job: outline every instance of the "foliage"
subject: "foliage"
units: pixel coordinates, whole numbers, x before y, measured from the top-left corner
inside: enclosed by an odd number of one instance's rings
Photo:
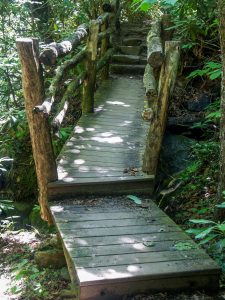
[[[198,69],[190,73],[187,78],[191,79],[199,76],[201,77],[205,76],[209,77],[210,80],[214,80],[218,78],[221,78],[222,70],[222,65],[223,64],[211,61],[206,63],[205,64],[202,70]]]
[[[140,205],[142,204],[142,200],[138,197],[134,195],[129,195],[126,197],[135,203],[135,204]]]
[[[166,5],[173,5],[178,1],[176,0],[166,0],[162,1],[156,0],[133,0],[133,6],[137,9],[139,9],[146,12],[147,11],[153,7],[153,5],[157,4]]]

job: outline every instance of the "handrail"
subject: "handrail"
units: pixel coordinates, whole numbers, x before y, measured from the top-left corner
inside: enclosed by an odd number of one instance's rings
[[[82,112],[87,113],[94,112],[94,94],[96,83],[96,76],[99,71],[102,70],[101,78],[107,78],[109,71],[109,62],[114,50],[111,41],[113,41],[112,35],[116,33],[120,8],[119,4],[119,0],[111,0],[111,6],[104,4],[103,8],[106,12],[95,20],[90,21],[89,24],[83,24],[78,27],[73,35],[65,41],[57,43],[52,43],[46,46],[39,56],[39,42],[35,39],[29,39],[23,38],[17,39],[17,46],[20,58],[22,69],[22,79],[25,104],[32,143],[33,155],[35,162],[39,191],[39,201],[41,208],[42,218],[51,223],[52,219],[48,206],[48,183],[57,180],[57,172],[48,119],[49,115],[53,117],[52,125],[54,131],[57,131],[62,123],[67,111],[70,99],[71,92],[74,94],[82,85]],[[65,56],[83,44],[83,48],[70,59],[61,64],[56,70],[56,74],[45,96],[41,64],[48,66],[52,66],[56,64],[58,58]],[[68,71],[75,69],[81,63],[85,66],[83,70],[77,74],[75,78],[68,84]],[[61,83],[68,85],[65,91],[61,97],[61,101],[58,101],[57,96]],[[52,116],[54,110],[56,115]]]

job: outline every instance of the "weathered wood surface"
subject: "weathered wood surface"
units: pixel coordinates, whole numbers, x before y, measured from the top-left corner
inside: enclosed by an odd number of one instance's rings
[[[147,49],[148,47],[147,60],[148,62],[153,68],[157,68],[161,66],[164,60],[163,48],[162,44],[161,35],[161,23],[158,19],[157,21],[152,22],[150,31],[149,32],[147,38]]]
[[[220,270],[216,263],[201,249],[167,216],[150,200],[148,208],[141,208],[130,204],[130,200],[119,200],[110,198],[96,206],[92,206],[84,201],[81,206],[59,203],[51,205],[51,210],[66,251],[67,259],[70,263],[71,273],[76,274],[78,279],[80,300],[115,299],[123,299],[124,295],[132,293],[143,293],[149,291],[201,288],[216,289],[218,285]],[[183,244],[187,245],[182,251],[179,247]]]
[[[23,89],[26,111],[32,144],[33,155],[36,169],[39,192],[39,200],[42,218],[51,223],[51,216],[49,213],[47,194],[47,183],[57,179],[57,173],[49,126],[47,120],[40,115],[33,114],[33,110],[35,106],[41,105],[44,99],[44,86],[42,78],[41,67],[38,59],[39,53],[38,40],[32,39],[19,38],[16,42],[17,47],[20,58],[22,69],[22,79]]]
[[[96,93],[95,98],[95,113],[82,116],[71,137],[64,147],[58,159],[58,169],[59,181],[54,183],[49,183],[49,195],[52,196],[62,194],[69,192],[78,194],[84,192],[89,193],[98,192],[119,193],[136,191],[151,192],[152,188],[153,176],[144,174],[141,170],[142,158],[148,128],[148,124],[142,119],[141,115],[144,103],[144,91],[141,78],[117,77],[119,78],[111,78],[103,83]]]
[[[143,161],[143,171],[152,174],[156,174],[158,162],[159,157],[163,138],[166,126],[169,101],[169,99],[173,91],[174,85],[176,80],[180,55],[180,42],[176,41],[165,42],[165,60],[161,69],[158,91],[158,98],[155,104],[153,102],[153,117],[151,121],[147,139],[145,153]]]
[[[60,57],[64,56],[68,54],[74,49],[79,46],[84,39],[88,36],[88,25],[84,24],[81,24],[76,30],[74,34],[65,41],[63,41],[60,43],[56,43],[54,42],[46,46],[46,47],[42,52],[40,55],[40,61],[44,64],[48,66],[51,66],[55,64],[58,57]]]

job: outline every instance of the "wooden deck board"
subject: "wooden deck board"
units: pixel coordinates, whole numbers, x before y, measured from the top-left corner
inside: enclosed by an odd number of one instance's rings
[[[123,299],[124,294],[129,293],[186,288],[217,288],[220,270],[216,263],[201,249],[164,213],[150,200],[148,209],[128,204],[130,200],[115,202],[111,198],[98,205],[85,205],[85,201],[79,205],[58,203],[51,206],[51,211],[68,256],[79,283],[81,300],[114,299]],[[183,249],[179,247],[180,243],[186,245]],[[209,286],[210,281],[215,286]]]
[[[83,115],[76,126],[72,135],[65,145],[57,160],[58,170],[58,181],[48,184],[48,192],[50,198],[63,197],[68,195],[97,193],[130,193],[133,191],[137,191],[150,194],[152,190],[154,177],[145,174],[141,172],[142,160],[147,132],[149,124],[143,120],[141,116],[144,105],[144,92],[142,78],[138,77],[129,78],[125,77],[112,78],[102,83],[95,96],[95,113],[91,114]],[[134,173],[128,171],[135,168]]]

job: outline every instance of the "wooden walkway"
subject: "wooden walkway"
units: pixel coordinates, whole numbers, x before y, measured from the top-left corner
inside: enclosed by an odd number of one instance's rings
[[[205,288],[214,289],[218,287],[220,270],[216,263],[202,250],[167,216],[150,200],[145,208],[129,205],[130,201],[124,194],[133,193],[151,194],[154,177],[142,173],[141,166],[148,125],[141,117],[144,101],[143,96],[142,77],[122,77],[112,78],[101,85],[96,94],[96,112],[92,114],[82,116],[71,137],[66,144],[58,160],[58,168],[59,180],[49,184],[49,197],[53,199],[64,198],[63,202],[51,205],[51,212],[63,244],[65,254],[73,283],[78,283],[79,300],[109,300],[124,299],[124,295],[152,291]],[[100,194],[106,195],[96,201],[89,201],[87,195],[84,201],[74,200],[78,194],[91,195],[90,200]],[[123,194],[123,196],[116,196],[112,197],[113,194]]]
[[[216,289],[218,286],[220,270],[216,263],[202,250],[167,216],[151,201],[143,208],[131,205],[129,200],[125,197],[119,198],[105,198],[92,202],[87,200],[81,201],[77,204],[72,202],[54,204],[51,208],[52,213],[63,242],[71,277],[75,284],[78,279],[79,300],[110,300],[123,299],[124,295],[135,293],[153,292],[165,290],[184,289],[190,290],[199,288]]]
[[[64,147],[58,159],[58,171],[59,181],[49,184],[49,193],[50,197],[59,197],[65,195],[86,194],[99,193],[104,194],[140,192],[143,193],[151,193],[152,190],[153,176],[148,176],[141,171],[142,159],[148,126],[148,122],[144,121],[141,116],[144,105],[144,93],[142,77],[123,77],[110,78],[110,79],[102,83],[95,96],[95,113],[82,116],[71,137]]]

